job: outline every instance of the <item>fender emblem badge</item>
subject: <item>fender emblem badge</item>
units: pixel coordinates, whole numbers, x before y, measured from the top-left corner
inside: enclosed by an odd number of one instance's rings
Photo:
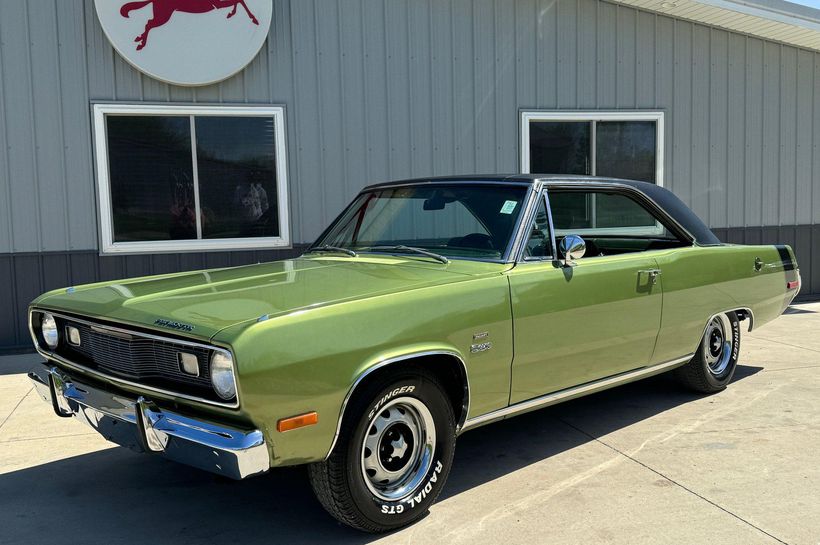
[[[473,344],[471,345],[470,350],[471,353],[476,353],[486,351],[492,348],[492,342],[483,342],[485,343]]]

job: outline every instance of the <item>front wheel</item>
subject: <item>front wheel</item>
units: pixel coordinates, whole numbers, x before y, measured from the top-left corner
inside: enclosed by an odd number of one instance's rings
[[[345,414],[337,444],[327,461],[309,465],[310,482],[318,499],[325,509],[341,522],[358,529],[371,532],[389,531],[412,523],[424,516],[440,492],[449,473],[453,458],[455,442],[455,420],[453,410],[448,398],[434,376],[422,369],[384,377],[371,383],[355,395]]]
[[[702,393],[714,393],[725,389],[732,378],[735,371],[738,359],[740,346],[740,322],[735,312],[729,312],[713,317],[708,323],[699,347],[692,360],[685,365],[675,370],[676,377],[689,388]]]

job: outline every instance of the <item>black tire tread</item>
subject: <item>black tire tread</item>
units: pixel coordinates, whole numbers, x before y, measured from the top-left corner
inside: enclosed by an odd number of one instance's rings
[[[356,510],[350,498],[345,492],[345,477],[342,465],[329,464],[327,460],[308,465],[308,471],[309,479],[315,495],[324,509],[338,521],[357,529],[373,533],[378,532],[379,528],[359,515]]]
[[[688,363],[674,370],[675,377],[686,387],[697,392],[704,393],[713,393],[725,389],[725,385],[717,390],[708,382],[702,369],[704,364],[700,350]]]

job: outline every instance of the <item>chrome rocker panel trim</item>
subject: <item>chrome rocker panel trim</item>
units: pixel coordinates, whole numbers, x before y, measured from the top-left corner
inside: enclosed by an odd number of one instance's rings
[[[140,396],[136,400],[77,382],[57,368],[44,363],[27,374],[37,392],[52,407],[57,415],[63,417],[74,417],[90,426],[108,440],[139,452],[155,453],[172,460],[234,479],[240,479],[265,472],[271,467],[268,448],[263,435],[259,430],[241,430],[194,419],[160,409],[155,403]]]
[[[694,355],[693,353],[667,362],[638,369],[599,380],[520,402],[467,420],[462,428],[461,432],[511,416],[538,409],[547,407],[573,398],[603,390],[666,371],[690,361]]]

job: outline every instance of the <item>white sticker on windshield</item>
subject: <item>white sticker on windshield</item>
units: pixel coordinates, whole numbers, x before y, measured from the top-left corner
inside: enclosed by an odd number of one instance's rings
[[[507,200],[503,205],[500,211],[500,213],[505,214],[510,214],[513,212],[517,205],[517,201],[509,200]]]

